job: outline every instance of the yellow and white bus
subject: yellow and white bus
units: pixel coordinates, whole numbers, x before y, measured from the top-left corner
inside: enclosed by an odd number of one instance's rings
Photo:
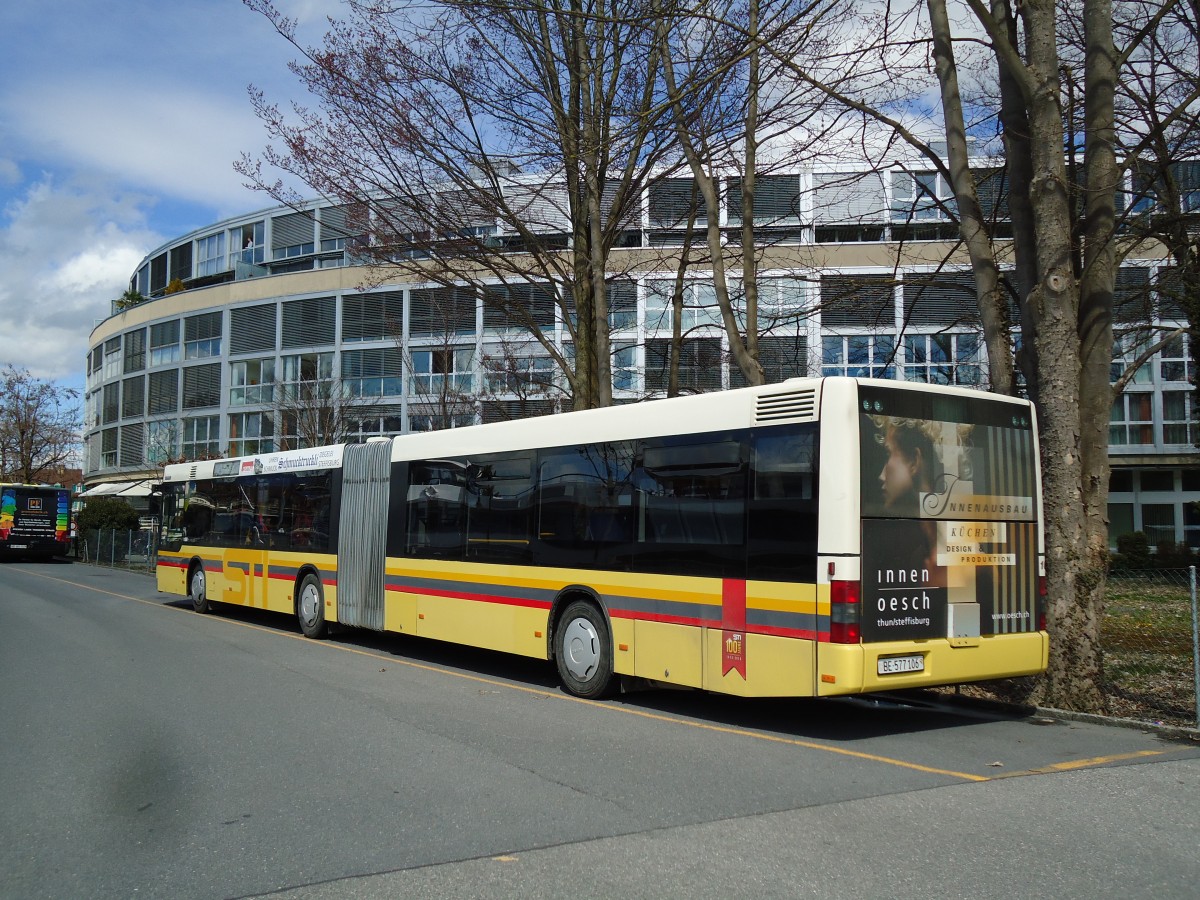
[[[351,444],[167,466],[163,482],[163,532],[157,570],[159,591],[189,596],[197,612],[219,602],[296,614],[303,634],[319,638],[331,622],[554,660],[565,689],[581,697],[603,697],[625,676],[743,696],[832,696],[1037,674],[1047,667],[1048,640],[1044,624],[1044,555],[1035,413],[1029,402],[965,389],[846,378],[822,378]]]

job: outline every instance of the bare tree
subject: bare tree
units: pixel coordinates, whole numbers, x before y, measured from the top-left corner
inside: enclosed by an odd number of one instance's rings
[[[1020,314],[1022,371],[1041,418],[1052,656],[1044,694],[1049,701],[1070,708],[1099,709],[1100,629],[1107,555],[1107,424],[1112,395],[1110,384],[1113,291],[1120,251],[1115,214],[1115,193],[1120,174],[1115,154],[1115,85],[1133,44],[1116,52],[1110,0],[1084,0],[1079,20],[1081,81],[1086,104],[1078,117],[1065,103],[1060,21],[1077,7],[1058,6],[1051,0],[1028,0],[1017,8],[1004,0],[964,0],[971,28],[949,15],[945,0],[930,0],[910,7],[873,10],[868,40],[848,43],[846,52],[818,62],[792,59],[789,72],[911,144],[953,185],[961,235],[972,258],[994,386],[1008,387],[1003,368],[1008,357],[1003,296],[994,283],[1001,253],[1011,253],[1015,265],[1011,279]],[[1000,243],[981,232],[976,178],[969,169],[968,110],[979,121],[980,109],[999,123],[1003,139],[1013,241]],[[905,122],[901,95],[922,79],[922,57],[930,50],[934,59],[947,152],[946,161]],[[964,97],[959,85],[958,50],[985,46],[998,72],[999,95]],[[925,13],[929,38],[912,26]]]
[[[254,91],[255,108],[283,149],[264,153],[267,168],[291,173],[321,194],[366,212],[358,253],[378,266],[380,280],[399,273],[443,285],[555,284],[573,351],[569,357],[535,321],[524,323],[565,375],[575,408],[609,405],[611,393],[605,278],[613,272],[614,252],[639,225],[642,188],[657,170],[668,137],[655,91],[659,59],[650,3],[634,0],[589,7],[574,0],[536,0],[407,4],[347,0],[348,20],[333,24],[321,48],[301,47],[293,26],[269,0],[246,0],[248,6],[262,13],[303,56],[292,68],[319,108],[293,108],[290,118]],[[284,202],[298,202],[247,155],[239,167],[252,183]],[[485,296],[503,303],[504,294],[492,291]]]
[[[322,446],[345,442],[362,421],[383,416],[389,410],[370,395],[357,392],[346,379],[332,377],[276,384],[274,409],[266,415],[275,434],[262,436],[271,439],[274,447],[281,451]]]
[[[65,467],[77,457],[80,446],[80,411],[78,405],[78,391],[35,377],[27,370],[8,365],[0,373],[0,479],[33,483]]]

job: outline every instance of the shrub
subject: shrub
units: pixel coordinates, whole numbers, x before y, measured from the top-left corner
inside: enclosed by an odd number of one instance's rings
[[[83,509],[78,515],[76,522],[79,531],[87,531],[101,529],[135,530],[139,527],[138,514],[128,503],[121,499],[113,497],[100,497],[87,501]]]
[[[1139,531],[1117,536],[1117,547],[1120,558],[1120,567],[1128,569],[1144,569],[1150,567],[1151,563],[1150,544],[1147,536],[1144,532]]]
[[[1155,557],[1155,562],[1158,568],[1183,569],[1196,564],[1196,557],[1191,548],[1185,543],[1174,544],[1164,543],[1158,546]]]

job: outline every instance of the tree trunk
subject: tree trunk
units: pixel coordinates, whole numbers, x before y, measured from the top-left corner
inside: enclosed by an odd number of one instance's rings
[[[970,257],[988,356],[989,379],[992,390],[1004,394],[1013,394],[1014,385],[1010,330],[994,247],[985,227],[974,178],[969,168],[969,152],[949,23],[944,0],[928,0],[935,67],[940,86],[951,181],[958,208],[960,232]]]
[[[1099,687],[1098,620],[1085,568],[1084,520],[1087,512],[1082,494],[1082,411],[1080,407],[1082,377],[1078,328],[1079,292],[1072,266],[1072,221],[1065,161],[1056,36],[1054,0],[1026,0],[1029,104],[1032,174],[1030,200],[1036,223],[1038,283],[1028,301],[1037,327],[1036,349],[1039,360],[1038,389],[1043,461],[1043,478],[1051,652],[1046,681],[1046,702],[1069,709],[1098,710],[1103,706]]]
[[[1119,175],[1115,154],[1114,101],[1117,73],[1112,31],[1112,0],[1086,0],[1084,7],[1085,54],[1085,155],[1086,187],[1083,229],[1083,268],[1080,289],[1079,341],[1081,358],[1082,468],[1082,495],[1084,507],[1085,549],[1082,589],[1090,590],[1090,597],[1080,599],[1096,622],[1085,634],[1094,639],[1095,670],[1100,671],[1102,663],[1098,624],[1102,618],[1108,554],[1108,423],[1112,400],[1110,377],[1113,343],[1113,293],[1118,263],[1115,245],[1115,190]]]

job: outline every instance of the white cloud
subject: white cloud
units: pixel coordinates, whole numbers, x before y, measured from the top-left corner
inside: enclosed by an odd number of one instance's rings
[[[218,205],[233,203],[252,208],[254,203],[231,164],[242,150],[257,151],[265,141],[262,126],[251,110],[245,94],[226,96],[135,84],[84,85],[65,83],[40,83],[29,90],[9,97],[5,110],[20,141],[39,159],[54,160],[78,169],[109,173],[122,181],[178,198]],[[123,122],[130,108],[137,109],[141,127],[127,128],[113,124]]]
[[[120,194],[104,183],[77,183],[61,186],[46,178],[30,186],[5,209],[0,231],[0,323],[0,363],[26,368],[37,376],[79,384],[91,328],[110,313],[111,302],[125,290],[133,270],[148,250],[163,240],[147,228],[144,215],[152,200],[144,195]]]

